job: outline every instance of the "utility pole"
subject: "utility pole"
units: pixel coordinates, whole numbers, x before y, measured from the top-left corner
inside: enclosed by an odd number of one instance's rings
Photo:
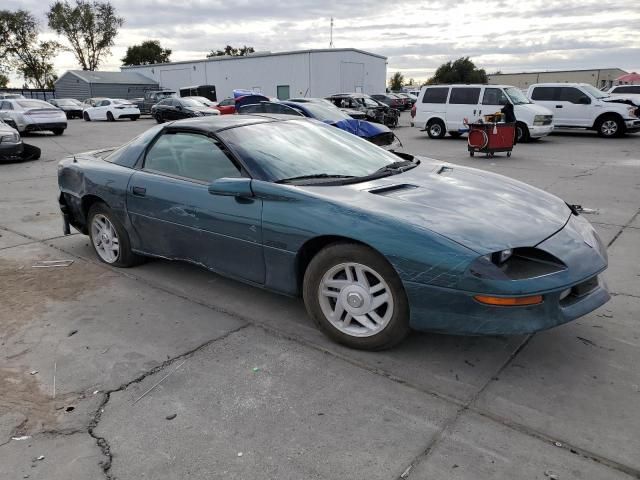
[[[333,48],[333,17],[331,17],[330,24],[330,48]]]

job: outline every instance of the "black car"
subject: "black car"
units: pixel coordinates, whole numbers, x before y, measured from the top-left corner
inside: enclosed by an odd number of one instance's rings
[[[392,128],[396,127],[398,123],[400,112],[374,99],[367,95],[360,93],[341,93],[325,98],[341,109],[351,109],[358,110],[366,114],[366,120],[383,124]]]
[[[77,118],[83,118],[83,104],[78,100],[70,98],[65,98],[57,99],[58,98],[48,100],[48,103],[64,111],[68,119]]]
[[[218,115],[220,114],[218,110],[206,106],[200,102],[187,98],[166,98],[151,107],[151,115],[155,118],[158,123],[193,117]]]

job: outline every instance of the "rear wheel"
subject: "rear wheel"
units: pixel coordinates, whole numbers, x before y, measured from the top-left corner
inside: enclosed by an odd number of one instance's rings
[[[307,311],[324,333],[334,340],[352,348],[370,350],[380,350],[390,348],[403,340],[409,331],[409,306],[402,283],[396,272],[386,259],[371,249],[363,245],[347,243],[335,243],[322,250],[313,258],[304,275],[303,294]]]
[[[437,139],[443,138],[446,134],[446,129],[443,121],[439,119],[434,119],[429,122],[427,126],[427,132],[430,138]]]
[[[164,122],[164,120],[161,114],[160,113],[156,113],[154,116],[155,120],[160,124]]]
[[[137,115],[135,115],[131,117],[131,121],[135,121],[140,117]]]
[[[108,111],[106,116],[108,121],[112,122],[116,120],[115,119],[112,113]]]
[[[527,125],[519,121],[516,125],[516,139],[517,143],[525,143],[529,141],[530,139],[530,134]]]
[[[624,134],[624,125],[621,119],[615,116],[607,115],[600,119],[597,123],[596,128],[598,133],[601,137],[610,138],[620,136]]]
[[[53,129],[52,131],[54,135],[59,136],[63,134],[64,130],[63,128],[56,128],[58,129]]]
[[[91,121],[89,114],[86,112],[84,112],[83,115],[83,119],[86,121]]]
[[[101,261],[110,265],[118,267],[130,267],[140,263],[144,257],[134,254],[131,250],[128,233],[122,224],[108,207],[103,203],[99,202],[92,205],[89,211],[88,216],[89,234],[93,248]]]

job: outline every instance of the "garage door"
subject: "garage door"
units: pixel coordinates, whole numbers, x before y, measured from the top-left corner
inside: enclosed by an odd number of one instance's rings
[[[349,93],[350,92],[362,92],[364,81],[364,63],[346,62],[341,62],[340,70],[341,80],[341,92]]]

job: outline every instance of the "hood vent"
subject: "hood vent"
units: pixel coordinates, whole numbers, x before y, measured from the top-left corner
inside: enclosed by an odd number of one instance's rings
[[[388,195],[399,191],[408,190],[414,189],[419,187],[417,185],[407,184],[395,184],[393,185],[389,185],[378,187],[368,190],[370,193],[378,195]]]

